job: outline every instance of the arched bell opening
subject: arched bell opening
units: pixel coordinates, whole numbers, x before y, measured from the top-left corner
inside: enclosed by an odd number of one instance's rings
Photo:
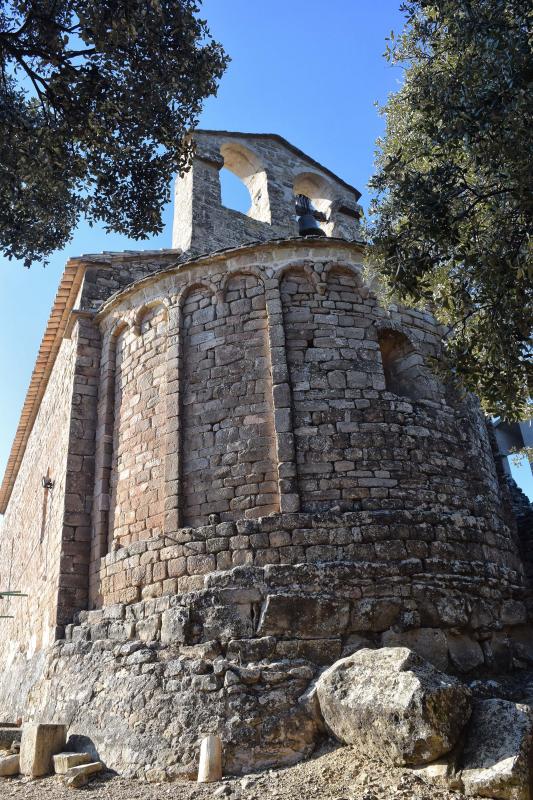
[[[314,173],[302,173],[294,179],[293,188],[296,215],[298,219],[299,235],[304,236],[324,236],[331,235],[331,227],[330,220],[331,208],[334,197],[332,188],[324,178]]]
[[[221,175],[227,170],[239,179],[248,193],[250,205],[246,211],[241,210],[246,207],[246,199],[243,190],[237,188],[234,181],[227,177],[221,177],[222,199],[225,205],[225,198],[231,198],[232,202],[237,202],[238,206],[233,205],[229,206],[252,218],[262,222],[271,223],[271,215],[266,172],[262,163],[256,154],[241,144],[230,142],[221,146],[220,151],[224,161],[224,165]]]

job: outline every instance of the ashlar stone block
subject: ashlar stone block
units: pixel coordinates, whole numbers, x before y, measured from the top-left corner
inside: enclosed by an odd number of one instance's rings
[[[67,726],[62,724],[26,724],[23,728],[21,741],[20,760],[20,773],[30,777],[41,777],[53,773],[53,756],[61,752],[66,742]]]

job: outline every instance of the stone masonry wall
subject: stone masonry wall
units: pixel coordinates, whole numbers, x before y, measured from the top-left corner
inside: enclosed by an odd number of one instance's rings
[[[92,532],[92,509],[94,490],[95,447],[98,383],[100,372],[100,333],[90,318],[80,318],[73,327],[72,336],[75,347],[75,361],[70,410],[70,426],[66,450],[67,454],[65,484],[65,497],[63,518],[62,544],[60,554],[57,605],[58,634],[77,611],[87,607],[89,600],[89,579],[90,551]],[[50,384],[50,391],[54,393],[54,380]]]
[[[224,302],[218,313],[213,295],[204,289],[194,289],[185,297],[182,320],[183,349],[182,436],[182,523],[187,526],[202,525],[210,514],[218,514],[221,520],[230,521],[241,517],[258,516],[279,510],[270,362],[264,286],[254,275],[231,277],[226,286]]]
[[[167,512],[158,539],[141,519],[120,534],[149,541],[148,550],[122,547],[93,560],[93,602],[99,604],[194,588],[196,576],[242,564],[353,560],[401,562],[406,559],[441,559],[440,573],[451,576],[458,560],[473,564],[485,561],[497,569],[512,570],[519,585],[521,570],[517,542],[504,521],[495,469],[482,416],[475,402],[450,398],[423,360],[438,353],[438,331],[429,315],[402,309],[383,310],[362,280],[357,264],[357,248],[348,256],[343,246],[322,241],[307,245],[288,243],[279,247],[264,266],[255,254],[207,258],[140,282],[98,315],[104,335],[137,336],[136,360],[150,358],[141,337],[134,333],[145,309],[163,303],[168,315],[167,350],[167,409],[178,408],[177,419],[156,417],[159,440],[166,445],[164,501]],[[424,399],[401,397],[388,390],[380,352],[380,331],[401,335],[409,344],[416,370],[405,370],[404,381],[424,381]],[[283,513],[267,537],[261,525],[248,536],[242,528],[246,519],[301,509],[318,515],[311,526],[287,531]],[[363,532],[352,524],[348,532],[321,530],[324,512],[366,512]],[[205,527],[212,513],[222,529]],[[402,512],[414,513],[416,522],[403,520]]]
[[[362,646],[408,645],[442,669],[473,675],[533,664],[525,575],[516,533],[507,526],[485,423],[474,399],[457,399],[432,376],[425,359],[438,353],[439,330],[430,315],[396,307],[382,308],[362,277],[360,247],[336,240],[297,240],[253,246],[185,262],[141,279],[108,301],[96,316],[79,315],[61,349],[18,478],[0,542],[31,567],[19,588],[30,592],[14,621],[5,621],[0,654],[6,667],[0,687],[0,713],[5,717],[67,722],[74,747],[88,748],[120,772],[160,780],[194,775],[200,737],[213,732],[223,736],[227,772],[293,762],[309,754],[322,734],[306,692],[322,667]],[[401,341],[402,394],[395,393],[384,369],[381,332]],[[38,483],[48,470],[59,479],[48,497]],[[103,291],[104,270],[86,291]],[[41,540],[43,518],[52,521],[45,543]]]
[[[509,601],[503,618],[507,624],[525,624],[524,587],[521,565],[511,541],[498,540],[498,547],[488,548],[486,541],[497,534],[497,530],[487,532],[484,521],[460,512],[447,516],[434,511],[404,511],[383,509],[340,513],[277,514],[258,519],[181,529],[173,540],[163,537],[149,539],[108,554],[101,564],[101,591],[106,604],[186,592],[203,586],[204,576],[242,566],[329,564],[332,571],[336,563],[341,573],[350,565],[359,579],[362,596],[393,598],[396,606],[402,597],[407,608],[410,598],[418,598],[415,602],[433,602],[439,593],[462,591],[484,607],[480,617],[488,628],[499,625],[499,607]],[[456,620],[439,605],[432,613],[433,624],[453,626],[466,624],[463,611]]]
[[[87,608],[91,529],[91,512],[94,489],[94,444],[96,425],[96,400],[100,361],[100,334],[89,319],[81,318],[74,325],[70,338],[64,339],[32,430],[0,533],[0,589],[16,589],[28,594],[26,598],[3,600],[1,614],[14,614],[14,619],[0,620],[0,660],[4,668],[8,668],[18,651],[28,658],[35,652],[50,645],[79,610]],[[53,482],[53,489],[45,489],[41,482],[44,476]]]
[[[156,306],[149,309],[138,321],[137,333],[124,329],[117,337],[114,345],[115,365],[115,389],[113,401],[114,430],[113,435],[113,456],[110,478],[110,494],[109,537],[124,546],[147,535],[156,535],[163,531],[164,509],[164,441],[160,434],[166,423],[166,339],[167,315],[164,307]]]
[[[65,476],[66,499],[58,597],[54,622],[59,631],[87,601],[87,563],[90,544],[90,605],[98,605],[193,589],[208,571],[246,564],[381,559],[394,565],[410,558],[441,559],[440,574],[452,575],[456,561],[486,561],[487,569],[510,570],[521,584],[517,544],[502,520],[497,480],[482,418],[475,404],[451,402],[442,388],[434,400],[416,401],[387,392],[380,356],[379,333],[383,328],[408,336],[419,360],[438,353],[438,331],[429,315],[394,307],[382,309],[360,278],[359,246],[333,240],[296,240],[246,248],[187,262],[153,275],[157,256],[129,255],[119,274],[149,274],[109,303],[95,321],[79,318],[71,333],[77,349],[68,459]],[[362,540],[356,524],[335,533],[319,518],[288,529],[283,516],[300,510],[313,513],[366,512]],[[197,456],[210,464],[209,481],[205,481],[205,504],[187,517],[193,506],[186,493],[200,485],[198,471],[191,480],[182,480]],[[82,292],[81,305],[89,307],[111,273],[94,267]],[[23,516],[22,494],[15,494],[4,525],[3,548],[9,547],[13,520]],[[282,512],[273,531],[240,529],[255,518]],[[208,353],[215,371],[209,376],[194,368],[194,352]],[[129,522],[110,521],[120,489]],[[57,381],[67,380],[68,370],[60,363],[48,391],[53,398]],[[43,454],[61,449],[57,435],[42,447]],[[224,528],[205,526],[209,514],[218,514]],[[402,520],[395,528],[379,517],[384,511]],[[194,410],[192,397],[205,404],[211,419]],[[401,517],[401,511],[423,513],[412,520]],[[166,253],[158,263],[163,268],[172,254]],[[38,516],[31,505],[32,526]]]
[[[52,376],[32,431],[7,512],[4,517],[0,539],[0,589],[21,590],[29,595],[24,598],[1,601],[1,614],[14,614],[14,619],[0,620],[0,657],[3,668],[7,668],[17,652],[32,655],[34,651],[51,643],[56,637],[58,590],[66,493],[66,481],[71,409],[76,358],[76,341],[65,339],[58,355]],[[45,475],[55,482],[52,491],[42,488],[41,481]]]

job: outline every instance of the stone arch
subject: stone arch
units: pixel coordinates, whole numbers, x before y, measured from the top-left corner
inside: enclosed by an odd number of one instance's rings
[[[196,291],[202,291],[211,297],[211,302],[216,303],[218,293],[216,287],[210,282],[206,280],[193,280],[192,282],[184,286],[179,292],[177,296],[177,305],[180,310],[182,310],[190,295],[191,294]]]
[[[294,263],[283,266],[276,274],[278,282],[278,286],[281,287],[285,278],[291,275],[304,275],[317,292],[322,293],[322,288],[320,278],[318,274],[309,263]]]
[[[271,223],[271,217],[267,176],[263,163],[256,153],[240,143],[230,141],[221,145],[220,152],[224,161],[224,167],[239,178],[246,187],[250,195],[251,205],[246,215],[261,222]]]
[[[415,328],[408,328],[401,322],[390,319],[385,319],[383,320],[377,320],[372,324],[379,336],[379,332],[386,331],[396,332],[400,337],[404,337],[409,341],[411,345],[417,352],[421,352],[422,342],[419,333]]]
[[[391,324],[387,326],[381,326],[377,328],[378,341],[385,380],[385,389],[393,394],[413,400],[432,400],[437,398],[436,382],[425,362],[423,357],[415,343],[417,338],[409,335],[398,325]]]
[[[351,265],[344,264],[341,262],[333,262],[325,266],[322,278],[323,282],[324,291],[327,296],[328,301],[340,304],[340,309],[344,303],[349,305],[352,314],[355,307],[359,306],[367,295],[366,287],[364,287],[363,280],[360,271],[355,268]],[[367,320],[367,324],[370,325],[370,320]]]
[[[326,265],[323,272],[323,280],[327,282],[335,276],[346,276],[350,278],[359,289],[363,287],[363,280],[361,270],[351,264],[345,264],[341,262],[333,262]]]
[[[228,272],[222,279],[219,292],[219,296],[224,303],[228,290],[228,286],[235,277],[244,276],[254,276],[262,286],[264,291],[265,286],[264,283],[264,275],[258,267],[252,265],[247,267],[238,268]]]
[[[158,310],[163,310],[166,322],[168,322],[169,316],[169,301],[165,298],[157,298],[146,303],[136,312],[133,325],[133,329],[136,335],[141,335],[142,329],[142,325],[146,322],[148,317],[151,317],[158,313]]]
[[[131,322],[121,316],[113,321],[112,325],[109,328],[105,340],[107,342],[107,351],[116,346],[116,341],[123,332],[131,327]],[[106,351],[106,347],[104,342],[104,352]]]

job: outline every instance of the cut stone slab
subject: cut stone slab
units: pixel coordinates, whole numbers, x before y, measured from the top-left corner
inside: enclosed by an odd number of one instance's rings
[[[85,785],[93,775],[95,775],[103,771],[104,767],[103,762],[97,761],[71,767],[64,775],[64,779],[67,786],[71,788],[79,788]]]
[[[341,743],[357,745],[362,752],[394,765],[421,765],[435,760],[452,750],[471,713],[470,690],[456,679],[441,672],[411,650],[401,647],[376,650],[363,649],[348,657],[340,660],[322,674],[317,683],[317,692],[320,706],[326,725]]]
[[[499,800],[532,800],[533,794],[531,783],[531,765],[533,761],[533,709],[529,706],[498,699],[488,699],[475,702],[471,719],[467,731],[467,737],[463,754],[461,775],[465,795],[495,798]]]
[[[20,770],[19,755],[11,755],[0,758],[0,777],[9,777],[14,776],[19,774]]]
[[[22,730],[20,757],[20,768],[21,774],[32,777],[40,777],[51,774],[53,770],[53,756],[64,749],[66,741],[67,726],[59,724],[25,724]]]
[[[54,770],[56,774],[64,775],[70,768],[92,762],[92,755],[86,752],[63,752],[53,756]]]
[[[22,729],[10,724],[5,726],[0,726],[0,749],[10,749],[14,742],[20,742],[22,733]]]

